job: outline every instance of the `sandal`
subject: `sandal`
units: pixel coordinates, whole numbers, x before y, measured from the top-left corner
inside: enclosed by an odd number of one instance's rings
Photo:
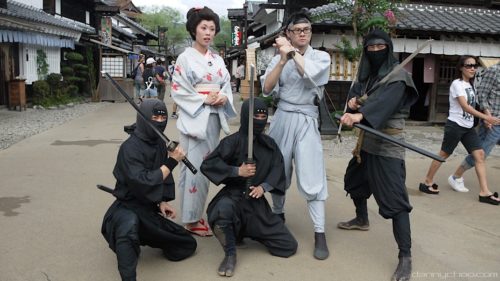
[[[196,226],[191,226],[185,225],[184,227],[185,229],[193,234],[203,237],[212,236],[213,234],[208,225],[204,220],[205,219],[201,219],[198,221]]]
[[[489,195],[485,196],[483,196],[479,195],[479,202],[486,203],[494,205],[499,205],[500,203],[500,201],[496,200],[491,197],[493,197],[497,199],[499,198],[498,192],[495,192]]]
[[[419,188],[420,191],[424,193],[436,195],[439,194],[438,185],[434,183],[433,182],[432,186],[429,186],[424,183],[420,183]],[[431,190],[430,188],[433,188],[437,190],[435,191]]]

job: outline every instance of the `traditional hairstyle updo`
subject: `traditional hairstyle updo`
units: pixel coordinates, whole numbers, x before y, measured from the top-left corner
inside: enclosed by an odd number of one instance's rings
[[[186,29],[189,33],[192,39],[195,40],[196,38],[196,28],[202,20],[211,21],[215,22],[216,30],[215,34],[218,34],[220,30],[219,16],[215,13],[208,7],[204,6],[203,8],[192,8],[187,12],[187,16]]]

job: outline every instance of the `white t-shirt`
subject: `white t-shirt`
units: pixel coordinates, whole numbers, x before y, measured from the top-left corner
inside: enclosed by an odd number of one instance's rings
[[[235,75],[236,78],[243,78],[245,76],[244,73],[245,70],[244,65],[239,65],[237,68]]]
[[[460,105],[458,101],[458,96],[464,96],[466,99],[468,104],[474,107],[475,105],[475,94],[473,86],[468,82],[466,82],[460,79],[455,79],[450,86],[449,103],[450,106],[448,119],[456,123],[462,127],[467,128],[472,128],[474,120],[474,116],[471,114],[464,111]]]

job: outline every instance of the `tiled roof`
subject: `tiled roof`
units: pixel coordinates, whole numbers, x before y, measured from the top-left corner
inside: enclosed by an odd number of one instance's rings
[[[3,15],[11,17],[25,20],[29,22],[46,24],[85,33],[94,33],[95,29],[92,27],[83,23],[60,17],[56,17],[47,13],[40,9],[27,5],[16,2],[12,0],[7,0],[7,9],[0,8],[0,16]]]
[[[133,39],[137,39],[137,36],[136,36],[132,33],[119,26],[115,24],[113,24],[112,28],[121,34],[123,34],[123,35]]]
[[[436,31],[441,32],[448,32],[477,34],[496,35],[500,34],[500,11],[482,8],[478,8],[454,6],[448,6],[425,4],[396,4],[398,10],[396,28],[398,30]],[[348,16],[351,12],[340,9],[335,3],[328,4],[308,10],[314,16],[320,16],[315,23],[324,24],[339,25],[344,26],[349,24],[347,23],[321,17],[324,13],[337,12],[344,16]]]
[[[116,15],[117,18],[122,20],[123,21],[128,25],[138,30],[147,36],[152,38],[153,39],[158,39],[158,36],[145,28],[143,26],[129,18],[124,14],[122,13]]]

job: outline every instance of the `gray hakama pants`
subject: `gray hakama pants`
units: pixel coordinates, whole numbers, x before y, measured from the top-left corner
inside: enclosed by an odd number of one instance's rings
[[[268,133],[276,142],[280,148],[284,158],[287,189],[290,185],[294,165],[298,189],[301,195],[307,200],[309,212],[314,225],[315,232],[324,232],[325,218],[325,211],[324,202],[328,196],[326,176],[324,165],[321,137],[318,128],[318,119],[300,112],[285,111],[279,107],[275,114]],[[273,213],[284,213],[285,196],[282,196],[273,194]]]

